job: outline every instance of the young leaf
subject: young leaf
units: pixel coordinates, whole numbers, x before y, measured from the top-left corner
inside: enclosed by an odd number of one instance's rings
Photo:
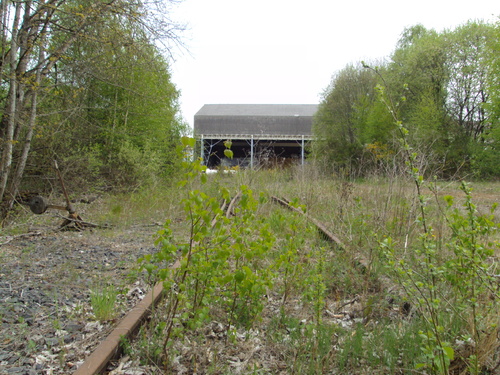
[[[443,351],[449,360],[452,361],[454,358],[454,349],[450,347],[446,346],[442,347]]]
[[[181,138],[182,143],[184,147],[189,147],[194,148],[196,140],[193,138],[184,136],[184,137]]]

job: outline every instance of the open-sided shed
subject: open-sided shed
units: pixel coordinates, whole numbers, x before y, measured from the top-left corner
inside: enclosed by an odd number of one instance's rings
[[[200,140],[200,152],[206,165],[210,167],[221,165],[237,165],[253,167],[257,165],[283,165],[291,162],[304,163],[306,143],[312,139],[312,121],[318,107],[316,104],[206,104],[194,115],[194,127],[195,137]],[[233,160],[227,160],[224,156],[225,140],[230,140],[232,144],[231,149],[234,155]]]

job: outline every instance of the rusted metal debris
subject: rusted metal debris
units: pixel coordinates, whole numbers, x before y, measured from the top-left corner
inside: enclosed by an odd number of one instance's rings
[[[88,227],[97,227],[98,225],[83,221],[83,220],[73,207],[70,200],[61,174],[56,160],[54,160],[54,167],[61,185],[66,202],[66,206],[60,205],[49,204],[46,198],[39,195],[32,197],[30,201],[27,204],[32,212],[35,214],[43,214],[49,209],[55,209],[64,211],[68,211],[68,217],[64,218],[64,219],[60,226],[60,229],[71,229],[82,230]]]

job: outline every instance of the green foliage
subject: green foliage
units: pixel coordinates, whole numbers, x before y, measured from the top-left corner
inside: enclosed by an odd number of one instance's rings
[[[97,187],[134,189],[173,175],[179,162],[175,149],[180,137],[187,129],[180,117],[178,100],[179,92],[171,81],[170,64],[153,38],[169,29],[170,37],[175,37],[173,29],[166,24],[149,25],[151,14],[143,5],[135,1],[109,5],[96,4],[86,1],[68,1],[54,7],[54,20],[59,27],[49,27],[51,34],[44,47],[48,51],[55,51],[72,36],[70,30],[78,29],[75,23],[81,22],[83,13],[96,21],[91,26],[81,30],[52,70],[48,72],[41,85],[42,94],[37,106],[38,115],[32,150],[26,172],[30,175],[45,175],[54,173],[49,167],[54,158],[58,159],[70,189]],[[49,186],[35,186],[42,191]]]
[[[418,325],[414,322],[406,322],[397,326],[390,322],[386,322],[373,329],[368,329],[362,324],[358,324],[354,327],[354,331],[349,333],[342,344],[339,355],[338,362],[339,370],[345,373],[356,373],[360,367],[368,370],[372,368],[374,372],[380,372],[386,374],[398,374],[401,368],[410,369],[414,367],[419,358],[420,352],[419,347],[421,340],[418,334]]]
[[[304,274],[304,267],[301,261],[301,250],[304,246],[305,241],[299,230],[299,222],[295,215],[283,215],[280,210],[276,210],[270,216],[268,220],[270,224],[270,228],[276,233],[281,233],[284,238],[278,251],[277,258],[275,261],[275,266],[282,275],[282,308],[295,288],[300,282]]]
[[[486,136],[486,140],[484,143],[474,144],[471,148],[472,153],[471,164],[475,177],[485,180],[497,180],[500,175],[500,138],[498,135],[498,130],[494,124],[495,128]]]
[[[93,312],[96,319],[100,321],[105,321],[113,319],[116,315],[116,301],[118,293],[117,289],[112,286],[108,286],[100,288],[91,290],[90,295],[90,300]]]
[[[487,88],[489,100],[485,107],[492,116],[492,121],[493,129],[498,129],[500,117],[500,82],[498,78],[500,71],[500,58],[498,54],[500,47],[500,23],[498,20],[492,31],[492,36],[486,42],[488,46],[486,58],[488,70],[487,81]]]
[[[360,137],[364,134],[366,120],[375,97],[376,76],[372,72],[365,70],[359,66],[349,65],[334,77],[329,87],[325,91],[313,124],[314,131],[318,138],[313,147],[313,154],[331,168],[346,168],[355,171],[360,163],[363,146],[363,141]]]
[[[228,189],[220,188],[217,196],[212,196],[194,187],[197,179],[203,184],[207,179],[203,173],[206,167],[202,165],[200,158],[191,163],[186,159],[191,153],[190,148],[193,144],[194,139],[182,138],[185,160],[183,164],[185,178],[180,181],[180,186],[187,189],[186,196],[181,203],[189,225],[189,236],[187,241],[177,241],[174,237],[168,221],[159,233],[156,243],[161,246],[160,252],[141,258],[141,264],[151,282],[162,281],[167,294],[167,302],[163,345],[164,351],[169,346],[171,338],[183,336],[184,327],[193,329],[199,327],[210,319],[214,305],[223,311],[226,317],[226,334],[228,339],[232,334],[236,323],[250,328],[261,312],[263,307],[262,297],[272,284],[272,269],[263,262],[274,243],[274,236],[265,224],[256,220],[255,214],[260,202],[254,198],[252,190],[243,185],[239,190],[239,205],[234,209],[235,217],[227,217],[219,206],[221,198],[228,201],[230,197]],[[179,267],[170,267],[176,259]]]
[[[464,207],[465,213],[455,210],[451,216],[444,216],[452,233],[451,238],[447,239],[437,235],[428,219],[427,197],[423,195],[424,179],[416,165],[417,155],[407,141],[409,131],[398,121],[402,146],[406,154],[408,171],[416,187],[419,215],[417,221],[421,228],[419,243],[413,250],[412,258],[403,256],[404,252],[398,251],[391,237],[387,237],[379,243],[388,263],[388,267],[395,275],[412,303],[416,304],[425,322],[426,328],[418,332],[422,342],[421,349],[423,361],[417,365],[417,369],[425,368],[435,374],[448,374],[451,362],[455,359],[455,352],[449,339],[458,333],[445,330],[445,325],[448,319],[462,318],[464,325],[469,324],[469,330],[464,334],[474,339],[476,343],[473,353],[464,359],[477,375],[481,368],[476,360],[479,356],[479,343],[483,340],[479,332],[485,332],[487,337],[494,327],[484,327],[484,316],[480,319],[480,310],[487,315],[498,309],[499,293],[492,288],[493,281],[488,270],[487,258],[493,255],[492,242],[483,243],[499,228],[491,216],[478,216],[471,198],[471,191],[464,182],[461,188],[466,196]],[[487,299],[489,294],[490,301],[485,309],[479,309],[478,301]],[[453,198],[446,195],[445,200],[449,209],[453,204]]]
[[[305,290],[303,294],[304,299],[312,304],[314,322],[319,327],[322,323],[322,315],[325,305],[325,297],[326,287],[324,278],[325,270],[325,248],[319,248],[311,255],[316,260],[316,264],[311,269],[310,273],[305,280],[305,284],[308,286]]]
[[[339,329],[335,325],[325,324],[308,323],[283,314],[279,317],[275,317],[270,324],[269,331],[269,338],[278,345],[283,353],[290,352],[290,356],[294,359],[287,363],[287,369],[288,373],[297,374],[324,374],[331,370],[331,365],[334,355],[332,348],[336,343],[336,337],[340,334]]]
[[[350,175],[365,176],[373,171],[387,173],[388,168],[379,168],[382,162],[391,162],[389,158],[385,161],[368,159],[370,155],[363,152],[367,145],[376,144],[392,150],[395,158],[399,150],[394,141],[394,116],[402,120],[409,131],[406,142],[418,150],[424,169],[421,174],[434,174],[445,177],[473,172],[478,176],[496,176],[497,133],[498,113],[497,106],[498,46],[495,42],[498,27],[480,22],[470,22],[453,30],[438,32],[416,25],[405,30],[389,62],[372,67],[364,63],[359,66],[349,65],[335,75],[325,92],[316,117],[313,129],[318,140],[313,147],[313,156],[329,167],[347,169]],[[375,97],[375,87],[380,84],[384,85],[386,101],[392,103],[390,110]]]
[[[500,164],[500,82],[498,78],[500,75],[500,60],[498,52],[500,49],[500,22],[497,22],[492,29],[490,34],[486,41],[487,47],[483,56],[487,70],[485,76],[486,94],[487,100],[481,108],[488,117],[489,121],[487,125],[486,130],[482,136],[484,141],[477,144],[473,150],[473,169],[480,178],[497,179],[500,174],[499,166]]]
[[[489,100],[487,92],[487,81],[489,68],[487,59],[489,42],[494,36],[494,29],[491,25],[475,21],[471,21],[450,32],[443,33],[443,39],[445,39],[447,56],[446,67],[449,73],[449,79],[447,87],[447,97],[446,108],[455,122],[464,132],[466,136],[473,140],[477,141],[490,129],[491,121],[484,107]]]
[[[151,46],[144,45],[141,49],[123,50],[121,57],[114,56],[108,64],[104,63],[95,69],[102,69],[102,75],[112,73],[111,82],[92,77],[88,83],[89,92],[82,92],[81,96],[89,109],[85,114],[89,122],[100,126],[84,130],[92,137],[80,137],[76,134],[82,147],[99,148],[98,159],[102,162],[99,166],[99,176],[121,186],[129,186],[144,185],[158,177],[172,174],[176,163],[175,145],[179,139],[182,125],[177,118],[177,91],[170,81],[168,65]],[[140,64],[136,60],[139,56],[145,62]],[[103,51],[103,56],[108,56],[111,51]]]
[[[133,362],[156,366],[158,372],[237,373],[293,373],[300,374],[351,373],[390,374],[443,372],[441,356],[452,373],[490,373],[497,363],[498,337],[498,253],[497,212],[485,209],[497,196],[498,184],[485,183],[466,193],[461,193],[456,183],[436,180],[431,186],[422,176],[418,164],[411,167],[410,178],[370,178],[352,181],[322,176],[308,165],[298,171],[241,172],[230,178],[203,174],[205,167],[192,158],[193,139],[182,138],[183,177],[180,184],[158,185],[153,188],[101,198],[98,205],[85,206],[87,216],[94,221],[103,211],[115,229],[124,228],[120,236],[136,236],[130,225],[150,238],[151,224],[170,218],[157,235],[157,246],[144,258],[142,272],[136,272],[151,284],[164,279],[166,299],[155,307],[151,317],[134,340],[124,345]],[[270,201],[267,193],[292,197],[292,205],[326,225],[345,245],[344,249],[331,248],[307,219]],[[238,192],[244,193],[243,204],[235,204],[238,212],[228,218],[220,212],[220,203]],[[425,302],[431,290],[435,290],[434,310],[438,325],[437,336],[432,325],[431,312]],[[408,151],[411,164],[420,161],[414,148],[402,142],[400,147]],[[1,317],[16,316],[12,300],[1,311]],[[170,320],[174,321],[167,345],[169,363],[165,371],[165,342]],[[424,237],[420,207],[423,203],[429,236]],[[179,259],[181,270],[168,270]],[[401,123],[398,131],[411,136]],[[3,257],[11,256],[9,244]],[[109,237],[115,231],[99,232]],[[415,180],[422,189],[416,194]],[[56,323],[59,328],[64,325],[59,317]],[[189,273],[182,282],[182,271]],[[10,325],[5,318],[2,328]],[[270,249],[261,249],[266,242]],[[386,266],[393,259],[395,266]],[[176,297],[179,301],[173,314]],[[79,319],[85,316],[83,307]]]
[[[378,99],[371,107],[366,120],[364,132],[360,134],[360,140],[362,144],[371,144],[378,143],[382,145],[390,145],[393,140],[395,128],[391,115],[386,106]]]
[[[139,334],[139,357],[175,372],[177,359],[190,370],[234,373],[232,354],[257,344],[262,354],[242,362],[241,373],[278,373],[283,365],[292,373],[398,373],[407,372],[446,373],[450,368],[476,373],[492,368],[490,361],[496,349],[498,290],[494,288],[495,262],[491,255],[497,230],[493,214],[479,215],[466,191],[463,206],[456,206],[451,196],[432,201],[424,194],[437,188],[427,183],[418,167],[419,155],[406,140],[411,132],[398,120],[394,127],[399,134],[413,188],[407,186],[408,179],[351,182],[317,178],[314,185],[273,173],[266,182],[270,189],[300,196],[309,202],[307,212],[314,217],[320,213],[339,236],[347,239],[345,252],[338,252],[317,236],[315,229],[300,215],[267,204],[267,194],[256,194],[264,185],[262,176],[240,174],[230,179],[206,175],[199,159],[192,160],[193,139],[182,138],[183,177],[179,184],[183,199],[174,200],[182,213],[157,233],[157,252],[144,257],[141,262],[143,273],[150,283],[163,282],[166,300],[156,308],[150,324]],[[241,197],[230,217],[221,211],[220,204],[230,198],[234,182]],[[275,368],[263,355],[276,352],[282,353]],[[387,275],[399,282],[403,291],[391,282],[386,290]],[[352,257],[369,261],[368,265],[358,266]],[[190,348],[190,358],[181,359],[184,348]],[[291,205],[306,210],[297,198]],[[381,87],[380,98],[389,100]],[[241,183],[250,176],[251,184]],[[443,195],[436,190],[436,198]]]

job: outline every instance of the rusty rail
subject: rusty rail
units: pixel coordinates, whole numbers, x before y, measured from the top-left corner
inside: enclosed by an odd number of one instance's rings
[[[329,240],[334,243],[338,246],[343,249],[345,247],[338,237],[328,230],[325,225],[301,210],[295,207],[291,206],[289,201],[284,198],[279,198],[275,196],[271,196],[272,201],[279,204],[288,209],[298,213],[302,215],[315,225],[322,234]]]
[[[121,353],[121,340],[131,338],[137,331],[142,323],[149,317],[154,306],[158,304],[162,299],[164,295],[163,290],[163,283],[159,282],[153,288],[135,307],[131,309],[101,344],[96,347],[92,353],[74,373],[74,375],[95,375],[101,373],[106,367],[110,361],[118,357]],[[240,197],[239,193],[230,201],[229,205],[225,200],[220,207],[225,212],[227,216],[231,215],[236,202]],[[170,267],[173,269],[180,267],[180,258]],[[212,227],[216,224],[216,217],[211,223]]]
[[[276,203],[292,211],[304,216],[308,220],[315,225],[324,237],[330,242],[334,244],[339,248],[343,250],[346,249],[343,243],[322,223],[296,207],[293,207],[287,199],[274,196],[271,196],[271,200]],[[370,262],[366,257],[361,254],[353,254],[352,262],[354,266],[363,268],[364,270],[369,271],[371,267]],[[378,277],[379,286],[385,290],[390,291],[397,288],[388,277],[382,275]]]
[[[120,354],[120,341],[124,338],[128,338],[137,331],[141,324],[149,315],[153,306],[157,304],[161,300],[163,293],[163,283],[157,283],[153,289],[145,296],[143,300],[136,305],[120,322],[101,344],[98,345],[93,352],[76,371],[73,375],[92,375],[101,373],[110,361]]]

